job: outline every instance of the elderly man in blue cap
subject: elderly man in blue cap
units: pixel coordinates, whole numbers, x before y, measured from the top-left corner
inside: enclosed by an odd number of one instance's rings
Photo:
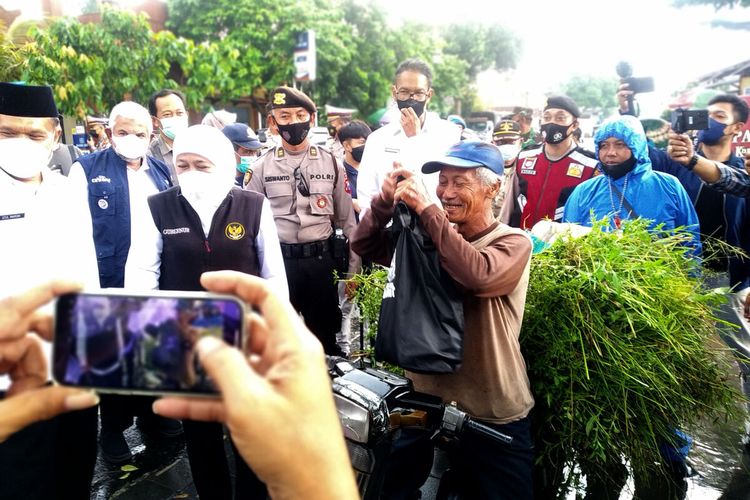
[[[405,168],[395,168],[386,179],[354,235],[352,243],[354,250],[363,257],[388,265],[394,252],[386,227],[392,216],[394,204],[402,201],[419,216],[419,222],[434,242],[442,267],[464,290],[464,311],[465,319],[463,364],[455,373],[435,375],[408,373],[418,391],[440,396],[446,403],[454,402],[474,418],[511,437],[510,444],[500,446],[478,436],[465,436],[450,457],[451,466],[464,498],[532,498],[532,472],[533,448],[528,414],[534,403],[518,339],[524,310],[532,245],[525,233],[497,221],[493,215],[492,202],[500,188],[504,165],[502,155],[494,145],[466,140],[453,146],[443,155],[422,165],[422,173],[439,173],[436,193],[442,208],[435,203],[415,174]],[[429,472],[433,449],[429,439],[415,438],[413,446],[401,447],[389,468],[383,496],[389,498],[410,498],[427,476],[415,474],[413,464],[427,465],[421,471]]]

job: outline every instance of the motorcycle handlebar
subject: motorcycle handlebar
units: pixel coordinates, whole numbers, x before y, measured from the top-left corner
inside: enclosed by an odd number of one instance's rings
[[[464,421],[464,429],[482,436],[487,439],[494,441],[498,443],[507,445],[512,443],[513,437],[499,431],[489,426],[468,418]]]

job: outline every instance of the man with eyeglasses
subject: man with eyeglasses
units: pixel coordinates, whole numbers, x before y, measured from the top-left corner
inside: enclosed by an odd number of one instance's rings
[[[351,196],[346,192],[346,173],[329,151],[311,144],[307,136],[316,115],[316,106],[308,96],[298,90],[281,86],[272,91],[268,121],[269,128],[281,137],[281,145],[270,150],[255,163],[252,177],[245,188],[265,194],[269,200],[276,224],[283,254],[291,303],[302,315],[307,326],[321,342],[327,354],[338,355],[343,354],[336,342],[336,334],[340,331],[342,316],[339,306],[337,286],[333,275],[335,268],[341,273],[355,273],[358,259],[349,258],[348,269],[339,264],[343,260],[345,250],[335,230],[340,228],[347,239],[354,230],[355,222]]]
[[[446,150],[460,140],[461,132],[453,123],[440,119],[438,115],[427,111],[428,106],[433,95],[432,82],[432,72],[426,63],[417,59],[408,59],[400,64],[396,71],[392,94],[400,111],[400,120],[395,120],[372,133],[368,138],[367,146],[360,165],[358,179],[358,199],[363,213],[370,208],[370,201],[378,195],[383,182],[391,172],[395,162],[411,170],[425,182],[427,191],[438,205],[442,206],[435,195],[438,182],[437,173],[422,174],[420,170],[422,165],[431,158],[435,151]]]
[[[521,215],[517,221],[515,216],[503,221],[513,226],[529,229],[540,220],[547,218],[559,222],[562,218],[565,202],[575,187],[593,176],[598,161],[592,153],[579,147],[573,139],[572,134],[578,126],[579,108],[571,98],[563,95],[549,97],[542,113],[541,128],[543,143],[534,145],[522,150],[519,154],[516,166],[516,175],[518,179],[518,189],[512,198],[515,204],[514,210]]]

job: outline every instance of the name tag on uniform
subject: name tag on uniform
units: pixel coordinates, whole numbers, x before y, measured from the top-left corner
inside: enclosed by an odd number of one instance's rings
[[[569,176],[577,178],[581,178],[584,169],[583,165],[579,164],[571,163],[568,168],[566,175]]]
[[[396,154],[400,152],[400,149],[396,148],[391,148],[387,147],[383,150],[387,153],[391,153]]]
[[[0,215],[0,221],[12,220],[21,219],[25,217],[25,213],[17,213],[13,214],[8,214]]]
[[[537,175],[537,174],[536,170],[530,169],[523,169],[522,167],[521,171],[520,171],[522,175]]]

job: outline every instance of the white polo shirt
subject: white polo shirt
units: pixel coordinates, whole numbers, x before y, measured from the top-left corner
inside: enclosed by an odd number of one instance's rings
[[[393,162],[398,161],[405,167],[418,174],[423,180],[427,191],[438,206],[442,206],[436,194],[439,173],[421,174],[421,168],[424,163],[441,156],[454,144],[460,141],[460,129],[455,124],[442,119],[435,113],[428,112],[422,129],[414,137],[408,137],[402,129],[399,119],[371,133],[367,140],[357,179],[357,194],[359,203],[362,209],[361,218],[370,206],[371,199],[377,196],[386,177],[393,169]]]

